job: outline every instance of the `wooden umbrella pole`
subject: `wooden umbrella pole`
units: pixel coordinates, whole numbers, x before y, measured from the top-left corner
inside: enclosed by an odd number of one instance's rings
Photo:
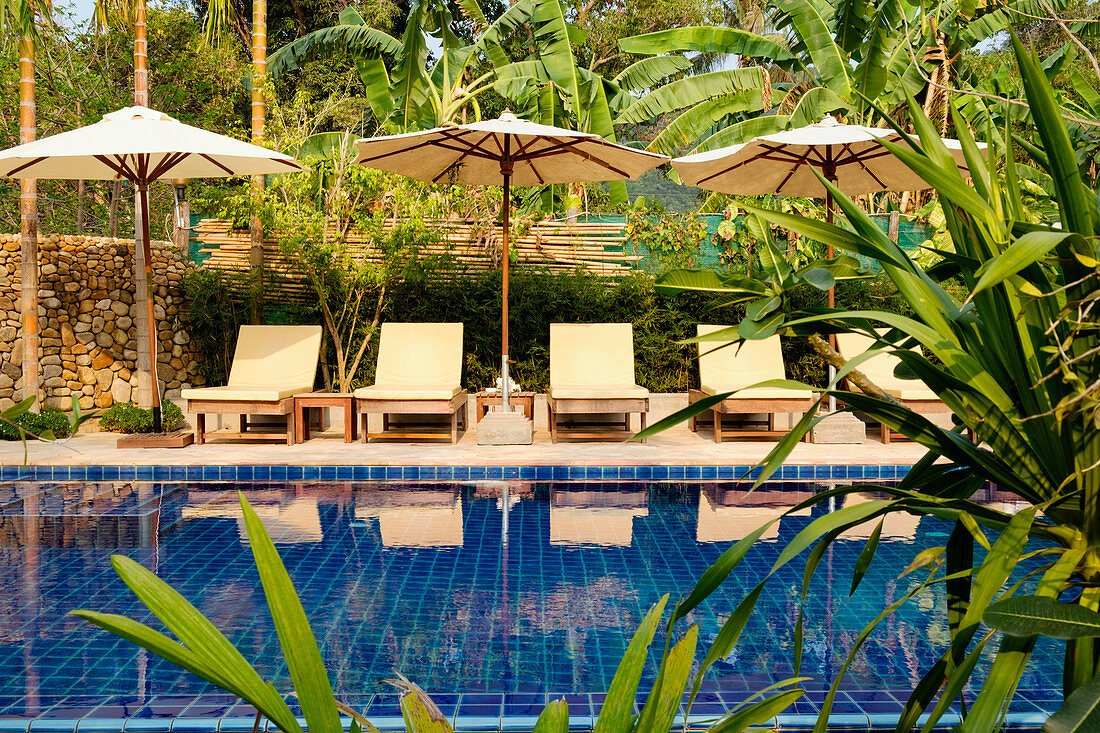
[[[140,226],[146,283],[146,304],[152,387],[154,403],[152,407],[153,413],[153,433],[162,433],[161,404],[160,389],[157,368],[158,345],[157,336],[157,327],[155,319],[154,292],[150,236],[148,183],[139,183],[138,186],[141,214]]]
[[[829,225],[833,223],[833,200],[831,191],[826,189],[826,221]],[[828,291],[828,307],[831,309],[835,307],[835,295],[834,288],[830,287]],[[830,394],[829,401],[829,412],[835,412],[836,408],[836,397]],[[830,333],[828,338],[830,347],[835,351],[836,349],[836,334]],[[828,374],[831,385],[836,373],[835,367],[830,364],[828,368]],[[827,244],[827,257],[830,261],[834,256],[834,249],[831,242]],[[835,185],[836,181],[834,180],[829,181]]]
[[[502,397],[502,411],[507,412],[510,408],[509,402],[510,388],[509,361],[509,339],[508,334],[509,314],[508,307],[509,303],[510,217],[510,192],[512,169],[512,162],[509,157],[510,137],[504,137],[504,157],[501,162],[501,172],[503,176],[502,231],[502,377],[501,381]]]

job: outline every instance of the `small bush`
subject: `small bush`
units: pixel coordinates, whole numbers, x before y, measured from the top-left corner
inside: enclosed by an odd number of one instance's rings
[[[28,433],[34,436],[41,436],[49,431],[56,438],[64,438],[69,436],[70,428],[68,416],[64,413],[55,409],[47,409],[39,413],[26,412],[18,416],[12,421],[0,421],[0,439],[7,440],[20,440],[22,436],[18,428],[10,422],[13,422]]]
[[[153,417],[151,409],[144,409],[137,406],[132,402],[116,403],[107,410],[100,419],[100,428],[107,431],[126,433],[148,433],[153,431]],[[165,399],[162,403],[162,428],[166,431],[173,431],[182,425],[184,418],[182,411],[176,404]]]

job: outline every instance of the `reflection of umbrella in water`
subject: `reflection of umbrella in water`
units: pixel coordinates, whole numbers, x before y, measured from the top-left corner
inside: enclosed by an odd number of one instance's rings
[[[503,205],[502,306],[502,401],[506,410],[509,404],[508,329],[508,301],[510,188],[512,184],[527,186],[593,181],[615,181],[635,178],[669,160],[664,156],[611,143],[597,135],[525,121],[506,111],[498,119],[437,128],[425,131],[357,140],[359,152],[357,163],[432,183],[450,182],[468,185],[502,185],[504,189]]]
[[[44,138],[0,152],[0,176],[18,178],[106,180],[127,180],[135,185],[139,200],[139,230],[145,263],[147,324],[154,398],[154,432],[162,432],[159,385],[157,375],[157,345],[151,262],[148,187],[152,181],[190,178],[249,176],[302,170],[301,166],[290,156],[184,124],[165,114],[145,107],[135,106],[109,113],[98,123]]]
[[[847,195],[852,196],[885,191],[923,190],[930,187],[927,183],[881,144],[883,140],[903,145],[904,139],[891,129],[842,124],[831,116],[825,116],[821,122],[752,139],[748,142],[677,158],[671,163],[684,183],[708,190],[738,195],[761,195],[772,194],[826,199],[826,222],[833,222],[833,196],[815,175],[814,170]],[[943,140],[964,175],[968,171],[959,142],[955,140]],[[834,290],[829,288],[828,307],[834,307]],[[827,258],[833,258],[833,246],[830,242],[827,246]],[[830,410],[835,409],[835,400],[830,398]],[[830,380],[834,371],[830,365]]]

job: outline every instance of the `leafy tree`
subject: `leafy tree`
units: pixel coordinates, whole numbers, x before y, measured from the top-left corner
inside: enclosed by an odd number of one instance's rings
[[[761,338],[782,328],[807,335],[819,330],[862,333],[876,342],[865,355],[829,353],[841,376],[856,381],[861,361],[883,352],[896,355],[904,372],[923,380],[953,412],[959,427],[943,430],[862,379],[859,392],[831,386],[766,459],[758,481],[765,481],[818,419],[817,408],[828,394],[929,449],[897,487],[875,487],[885,498],[832,512],[811,523],[784,555],[812,547],[806,578],[843,530],[897,512],[933,515],[956,522],[948,544],[915,558],[910,568],[926,574],[909,595],[888,607],[860,634],[823,704],[820,721],[827,721],[838,686],[864,638],[918,591],[943,584],[947,591],[950,640],[909,697],[898,730],[909,729],[925,714],[924,730],[930,730],[963,695],[979,657],[996,646],[990,674],[965,709],[964,731],[998,731],[1040,635],[1065,639],[1064,707],[1049,720],[1045,730],[1092,731],[1100,690],[1096,649],[1100,628],[1097,556],[1100,550],[1100,337],[1095,310],[1100,294],[1100,255],[1094,193],[1081,177],[1070,138],[1038,59],[1013,38],[1014,51],[1042,145],[1034,150],[1051,180],[1059,215],[1057,225],[1033,223],[1024,210],[1014,165],[999,173],[995,162],[1014,159],[1012,136],[984,158],[962,121],[956,120],[974,184],[968,186],[918,102],[910,101],[910,115],[920,139],[919,149],[890,145],[893,152],[938,191],[953,249],[939,267],[927,272],[878,229],[865,212],[832,187],[849,226],[838,226],[757,208],[762,218],[848,252],[876,259],[913,311],[909,317],[876,310],[791,312],[750,304],[745,322],[716,338]],[[702,600],[733,569],[752,538],[728,551],[688,600]],[[976,501],[975,493],[989,482],[1030,504],[1011,515]],[[878,532],[873,531],[853,576],[853,592],[875,555]],[[1039,564],[1027,586],[1011,575],[1016,565],[1028,558]],[[966,286],[966,298],[955,298],[940,280],[957,276]],[[851,486],[828,491],[809,501],[816,504],[857,490]],[[757,589],[741,605],[747,609],[755,605]],[[975,564],[975,543],[987,551]],[[1046,543],[1041,549],[1029,549],[1029,539]]]

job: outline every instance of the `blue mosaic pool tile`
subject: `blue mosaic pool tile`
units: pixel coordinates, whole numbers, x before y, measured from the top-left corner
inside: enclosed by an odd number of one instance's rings
[[[127,719],[123,718],[93,717],[86,717],[77,721],[77,733],[117,733],[123,730]]]
[[[0,733],[26,733],[32,721],[24,718],[0,718]]]

